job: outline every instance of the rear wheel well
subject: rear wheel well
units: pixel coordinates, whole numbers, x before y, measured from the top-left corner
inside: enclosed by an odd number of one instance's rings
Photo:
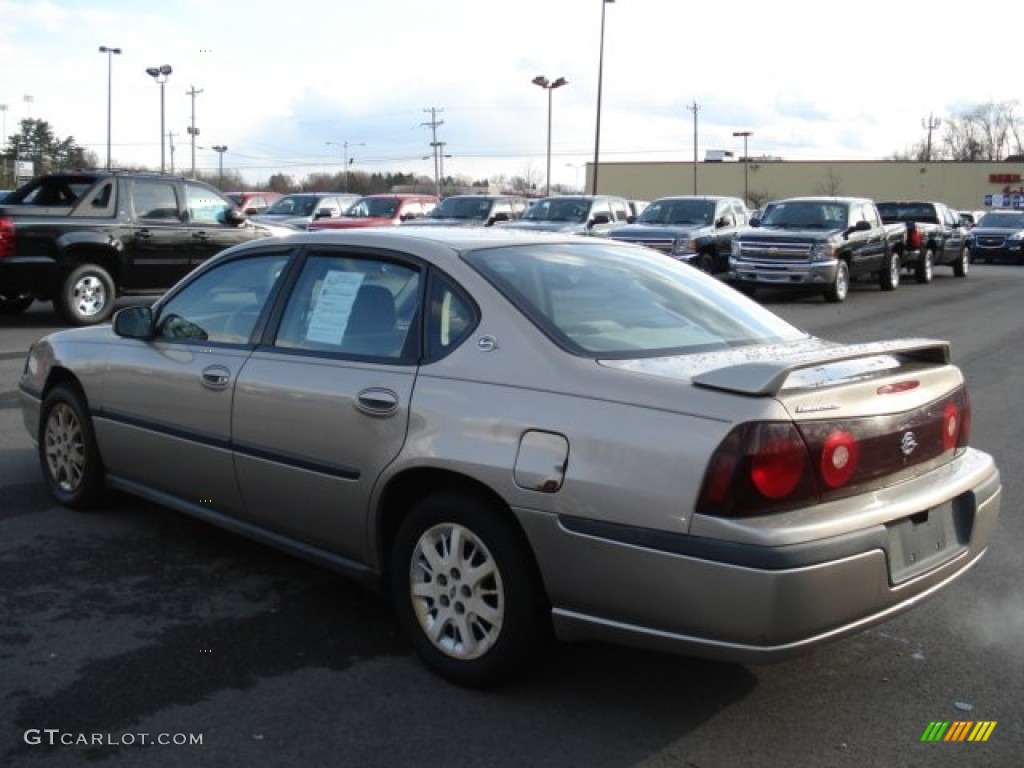
[[[419,468],[409,470],[391,479],[382,494],[378,507],[379,512],[376,530],[377,537],[376,548],[379,570],[386,578],[390,570],[391,554],[396,535],[404,517],[419,500],[437,492],[457,492],[476,497],[486,502],[490,508],[498,511],[515,530],[520,539],[521,551],[539,575],[539,569],[525,533],[506,501],[489,487],[474,479],[451,471],[432,468]]]

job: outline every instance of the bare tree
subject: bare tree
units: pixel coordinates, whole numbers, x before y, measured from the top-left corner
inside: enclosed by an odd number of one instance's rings
[[[829,196],[839,196],[841,193],[841,178],[833,166],[829,166],[822,181],[818,186],[817,190],[818,194]]]
[[[1017,101],[990,102],[974,106],[944,121],[943,146],[945,156],[952,160],[967,161],[1000,161],[1012,154],[1021,154],[1022,121],[1015,113],[1018,105]]]

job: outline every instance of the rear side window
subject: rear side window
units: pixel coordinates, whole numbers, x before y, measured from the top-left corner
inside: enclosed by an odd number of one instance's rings
[[[136,217],[140,219],[171,221],[180,221],[179,209],[175,185],[171,183],[154,180],[135,180],[132,186],[132,205]]]
[[[420,271],[413,267],[388,261],[331,253],[312,254],[307,260],[286,305],[275,343],[280,348],[349,356],[376,358],[396,362],[410,357],[416,350],[415,332],[411,331],[419,302]]]

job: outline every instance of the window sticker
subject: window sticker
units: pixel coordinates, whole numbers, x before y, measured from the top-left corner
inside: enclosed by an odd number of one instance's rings
[[[365,276],[363,273],[329,270],[325,276],[317,298],[306,334],[306,341],[330,344],[340,344],[351,313],[356,296]]]

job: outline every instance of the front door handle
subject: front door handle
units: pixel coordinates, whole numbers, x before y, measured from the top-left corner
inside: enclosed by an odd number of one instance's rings
[[[362,390],[357,395],[355,403],[357,409],[364,413],[374,416],[390,416],[397,412],[399,404],[399,397],[394,391],[384,388],[375,387]]]
[[[211,389],[225,389],[228,385],[230,381],[231,373],[229,369],[222,365],[212,365],[202,370],[201,381],[204,386]]]

